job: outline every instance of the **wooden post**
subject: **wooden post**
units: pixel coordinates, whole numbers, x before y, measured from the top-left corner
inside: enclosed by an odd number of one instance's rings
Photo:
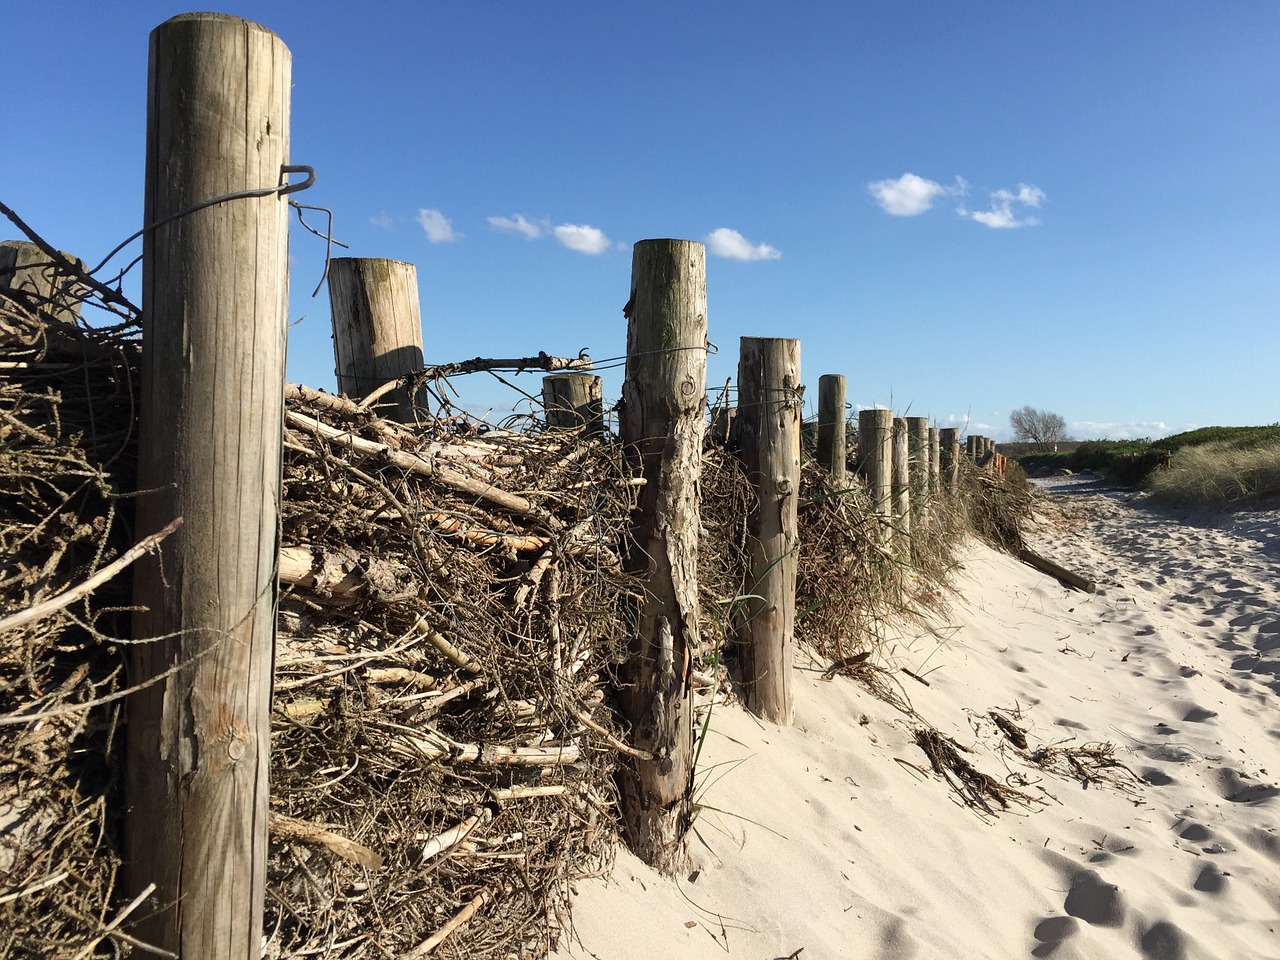
[[[5,293],[56,323],[74,326],[80,314],[80,309],[85,289],[73,279],[61,274],[37,245],[28,241],[11,240],[0,242],[0,293]],[[64,253],[69,261],[76,263],[76,258]]]
[[[908,421],[904,418],[894,418],[892,428],[892,474],[893,508],[895,524],[895,541],[903,551],[910,547],[911,518],[909,434]]]
[[[625,378],[619,424],[625,459],[643,479],[632,521],[632,544],[626,567],[638,577],[643,594],[620,693],[622,711],[631,725],[633,745],[655,756],[652,761],[640,760],[620,775],[622,812],[627,840],[639,858],[668,875],[680,871],[687,862],[684,839],[692,818],[693,760],[693,710],[691,666],[699,647],[698,548],[701,525],[698,493],[705,417],[707,328],[704,245],[686,240],[643,240],[634,246]]]
[[[599,436],[603,430],[602,377],[586,373],[556,373],[544,376],[542,389],[544,409],[547,426],[554,429],[583,429],[588,436]]]
[[[958,490],[960,449],[959,435],[961,431],[957,428],[942,428],[939,433],[941,480],[947,491],[954,496]]]
[[[287,306],[287,198],[274,194],[212,205],[146,232],[143,249],[143,340],[136,534],[146,537],[181,517],[184,525],[157,551],[134,566],[134,641],[129,680],[151,684],[128,697],[125,839],[128,883],[134,894],[155,883],[155,892],[133,916],[132,935],[173,955],[204,960],[246,960],[260,955],[267,853],[268,783]],[[276,34],[254,23],[218,13],[176,15],[151,32],[144,221],[151,223],[222,193],[279,186],[289,146],[290,52]]]
[[[941,452],[940,429],[931,425],[928,429],[928,460],[929,464],[928,485],[929,496],[931,500],[937,496],[940,487],[941,469]]]
[[[966,455],[968,459],[976,465],[979,459],[978,444],[978,437],[975,435],[968,435],[966,439]]]
[[[846,485],[847,439],[845,417],[846,379],[843,375],[829,374],[819,377],[818,429],[817,440],[817,458],[820,464],[830,472],[835,489],[842,490]]]
[[[858,452],[857,459],[859,471],[867,481],[873,506],[880,520],[881,542],[885,545],[892,540],[894,506],[892,495],[893,465],[893,415],[891,410],[880,408],[859,410]]]
[[[915,517],[923,521],[928,519],[929,483],[930,468],[929,457],[929,423],[926,417],[908,417],[906,421],[908,434],[909,456],[909,475],[911,504]]]
[[[375,258],[334,258],[330,263],[328,278],[334,338],[335,363],[338,391],[357,401],[387,382],[404,377],[424,368],[423,340],[416,267],[408,262]],[[415,420],[414,398],[406,388],[398,388],[381,399],[386,418],[409,424]]]
[[[739,368],[739,453],[757,497],[747,519],[748,584],[739,639],[748,707],[767,720],[786,726],[792,722],[791,662],[793,646],[798,539],[797,507],[800,477],[800,421],[802,413],[799,339],[742,337]]]

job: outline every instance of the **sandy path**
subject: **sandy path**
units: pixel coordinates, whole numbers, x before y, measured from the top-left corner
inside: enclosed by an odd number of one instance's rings
[[[1032,540],[1036,549],[1103,583],[1097,595],[1078,594],[1006,556],[974,544],[955,582],[957,595],[947,616],[889,634],[883,649],[885,666],[906,666],[928,679],[927,687],[899,674],[917,715],[904,715],[849,679],[819,680],[820,665],[798,664],[797,725],[787,730],[763,724],[736,707],[717,706],[700,766],[695,876],[665,881],[623,853],[610,879],[582,883],[574,917],[581,941],[559,955],[617,960],[645,957],[787,958],[903,958],[1280,958],[1280,703],[1276,692],[1280,618],[1280,563],[1277,516],[1244,516],[1218,526],[1162,518],[1121,495],[1059,484],[1059,496],[1081,519],[1069,529],[1045,526]],[[930,768],[912,733],[926,722],[954,739],[977,770],[1022,790],[1032,801],[988,814],[964,806]],[[1062,754],[1045,769],[1034,760],[1047,749],[1097,749],[1109,742],[1126,768],[1076,767]],[[989,716],[1000,708],[1026,730],[1027,750],[1015,749]]]

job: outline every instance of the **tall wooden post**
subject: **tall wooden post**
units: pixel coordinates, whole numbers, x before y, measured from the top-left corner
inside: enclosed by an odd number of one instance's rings
[[[328,279],[334,337],[335,367],[339,392],[358,400],[386,383],[406,376],[424,368],[423,339],[416,268],[412,263],[380,258],[334,258],[330,263]],[[406,423],[415,420],[414,397],[403,386],[387,394],[382,400],[387,418]]]
[[[931,425],[928,429],[928,461],[929,465],[928,484],[929,497],[932,501],[937,495],[940,487],[941,469],[941,452],[940,429]]]
[[[693,744],[691,665],[699,647],[697,565],[700,524],[699,484],[704,430],[707,343],[705,249],[701,243],[682,240],[644,240],[634,245],[625,378],[619,427],[627,461],[644,480],[632,520],[632,546],[626,566],[639,578],[643,593],[620,698],[635,746],[653,755],[653,761],[640,760],[621,776],[622,813],[627,840],[640,859],[670,875],[686,865],[684,838],[692,818]]]
[[[892,426],[892,475],[893,509],[895,524],[895,540],[901,549],[906,549],[910,545],[911,517],[909,431],[907,418],[894,418]]]
[[[542,388],[544,410],[547,426],[554,429],[583,429],[586,434],[596,436],[603,432],[602,378],[598,374],[576,373],[552,373],[543,377]]]
[[[891,410],[880,408],[859,410],[858,452],[857,459],[859,471],[866,479],[874,508],[880,520],[881,542],[887,544],[892,539],[894,506],[892,498],[893,463],[893,415]]]
[[[818,427],[817,434],[817,458],[819,463],[829,471],[835,489],[842,490],[846,485],[847,440],[845,414],[846,379],[843,375],[829,374],[819,377]]]
[[[742,337],[739,368],[739,453],[757,497],[747,521],[749,580],[740,637],[743,677],[749,708],[766,719],[785,725],[792,723],[791,661],[793,648],[798,540],[797,508],[800,477],[800,423],[802,410],[799,339]]]
[[[976,465],[979,459],[979,438],[975,435],[969,434],[966,439],[966,455],[968,459]]]
[[[959,438],[960,430],[956,428],[943,428],[939,432],[941,480],[947,491],[954,496],[958,489],[960,446]]]
[[[152,882],[157,886],[147,905],[135,912],[134,936],[183,958],[246,960],[260,955],[267,851],[268,782],[287,299],[287,198],[274,194],[213,205],[145,233],[143,253],[143,349],[141,375],[137,532],[144,537],[182,517],[184,524],[159,553],[135,564],[135,641],[131,651],[131,682],[153,682],[128,699],[125,837],[129,885],[136,894]],[[271,30],[239,18],[209,12],[175,16],[151,32],[144,219],[149,224],[212,196],[279,185],[289,145],[290,52]]]
[[[929,460],[929,423],[926,417],[910,417],[906,419],[908,434],[909,456],[909,480],[911,488],[911,504],[915,517],[926,521],[928,514],[930,465]]]

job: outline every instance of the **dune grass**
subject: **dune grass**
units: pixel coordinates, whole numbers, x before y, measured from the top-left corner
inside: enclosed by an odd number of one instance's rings
[[[1280,496],[1280,440],[1273,439],[1243,446],[1227,440],[1184,447],[1176,451],[1168,468],[1156,471],[1151,477],[1152,496],[1162,502],[1181,505],[1239,503],[1271,496]]]

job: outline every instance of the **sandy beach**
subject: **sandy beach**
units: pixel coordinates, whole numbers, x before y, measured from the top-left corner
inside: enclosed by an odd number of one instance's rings
[[[699,765],[693,871],[675,881],[659,877],[622,850],[610,876],[578,883],[574,914],[577,939],[569,937],[555,956],[607,960],[656,957],[824,960],[828,958],[1272,958],[1280,956],[1280,528],[1280,512],[1173,516],[1150,509],[1144,498],[1069,477],[1045,484],[1058,506],[1045,510],[1028,540],[1032,548],[1099,583],[1094,595],[1070,591],[1048,576],[975,542],[963,552],[946,613],[891,628],[876,657],[884,668],[908,668],[928,684],[894,673],[912,712],[889,705],[846,676],[823,679],[824,663],[797,662],[796,725],[784,729],[759,721],[734,704],[715,705]],[[932,769],[916,733],[929,726],[953,740],[970,766],[1013,792],[974,808]]]

